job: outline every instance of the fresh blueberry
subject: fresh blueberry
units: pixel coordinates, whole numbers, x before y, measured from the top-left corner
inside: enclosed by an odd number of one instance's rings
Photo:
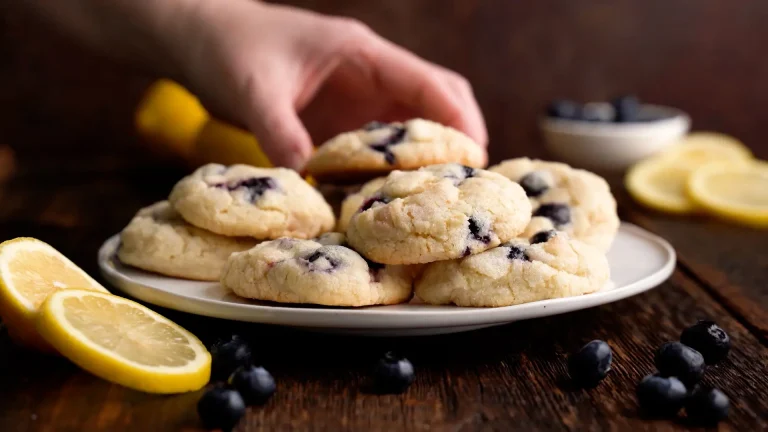
[[[582,109],[581,114],[581,118],[586,121],[597,122],[612,122],[615,117],[615,109],[611,104],[603,103],[586,103]]]
[[[240,394],[247,405],[264,405],[276,390],[276,384],[271,374],[264,367],[249,366],[238,368],[229,379],[229,384],[235,388]]]
[[[519,183],[526,193],[527,197],[538,197],[549,189],[549,186],[546,181],[538,172],[532,172],[527,174],[520,179]]]
[[[688,346],[700,352],[707,364],[715,364],[726,358],[730,349],[730,339],[727,333],[714,322],[705,320],[699,320],[696,324],[685,329],[682,333],[680,340],[683,344]]]
[[[664,377],[656,375],[647,375],[637,386],[636,393],[640,407],[645,412],[652,415],[673,416],[680,410],[685,402],[687,394],[686,386],[676,377]]]
[[[330,272],[339,267],[340,263],[339,259],[326,253],[321,249],[319,249],[304,259],[310,272],[322,271],[326,272]]]
[[[252,353],[250,345],[236,334],[229,337],[218,341],[211,346],[210,351],[212,358],[212,379],[225,380],[239,367],[252,364]]]
[[[567,225],[571,219],[570,208],[567,204],[550,203],[548,204],[542,204],[533,214],[533,216],[539,216],[548,218],[557,226]]]
[[[548,241],[558,233],[554,230],[547,230],[545,231],[541,231],[532,236],[529,241],[531,244],[544,243]]]
[[[390,202],[388,198],[380,196],[375,196],[366,200],[361,207],[359,211],[362,212],[367,210],[373,207],[374,204],[379,203],[386,204]]]
[[[611,369],[612,351],[609,345],[605,342],[601,340],[593,340],[584,346],[569,358],[568,366],[570,375],[573,380],[580,385],[586,387],[594,387],[604,378]]]
[[[555,100],[548,105],[546,111],[548,116],[556,118],[576,120],[580,118],[580,114],[581,108],[578,103],[570,100]]]
[[[389,126],[388,124],[383,122],[377,121],[371,121],[363,126],[363,130],[368,131],[372,131],[380,129]]]
[[[246,408],[245,402],[238,391],[221,387],[216,387],[207,391],[198,402],[197,408],[199,416],[205,428],[210,430],[215,429],[220,429],[223,431],[231,431],[245,414]]]
[[[472,238],[478,241],[486,244],[490,243],[491,239],[490,235],[487,230],[487,227],[480,223],[476,218],[470,217],[468,220],[468,228]]]
[[[677,377],[690,388],[697,383],[701,378],[705,369],[705,364],[703,356],[697,351],[679,342],[667,342],[660,347],[656,353],[654,361],[659,373],[663,376],[668,377],[673,376]]]
[[[641,105],[637,97],[629,95],[626,95],[615,98],[611,103],[615,112],[615,121],[620,123],[627,122],[633,122],[638,120],[638,113],[639,115]]]
[[[398,356],[392,352],[387,352],[377,363],[374,370],[374,377],[376,388],[379,392],[386,393],[402,393],[408,388],[415,378],[413,366],[409,360]]]
[[[694,392],[687,400],[685,405],[688,418],[694,423],[702,425],[713,425],[728,417],[730,403],[728,397],[720,390],[713,388],[703,388]]]
[[[507,255],[508,259],[513,260],[517,260],[530,261],[530,259],[525,252],[523,248],[515,245],[504,245],[510,249]]]

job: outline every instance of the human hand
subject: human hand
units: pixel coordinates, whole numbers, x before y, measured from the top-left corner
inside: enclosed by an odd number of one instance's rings
[[[311,134],[319,142],[371,120],[392,121],[416,117],[424,117],[462,130],[484,147],[488,141],[483,118],[468,82],[458,74],[428,62],[385,40],[359,22],[344,18],[331,17],[289,7],[270,5],[249,0],[200,1],[172,42],[180,77],[214,114],[250,129],[274,164],[300,169],[312,152]]]

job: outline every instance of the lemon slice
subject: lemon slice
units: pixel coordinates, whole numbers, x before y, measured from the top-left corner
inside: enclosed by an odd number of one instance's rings
[[[208,118],[208,113],[197,98],[176,82],[165,79],[160,79],[148,88],[135,113],[135,125],[138,132],[143,138],[176,154],[187,158],[191,155],[196,137]]]
[[[690,177],[687,184],[689,194],[693,200],[703,208],[720,217],[755,227],[768,228],[768,163],[755,161],[751,163],[715,163],[704,166],[694,171]]]
[[[712,162],[730,160],[746,160],[752,158],[752,153],[745,145],[736,139],[730,136],[713,132],[695,132],[688,135],[679,143],[664,152],[661,156],[665,158],[669,158],[677,160],[680,164],[692,167],[697,167]]]
[[[31,238],[19,238],[0,243],[0,315],[5,323],[11,336],[22,344],[45,351],[53,350],[35,330],[35,317],[40,306],[49,294],[55,291],[71,288],[88,289],[107,292],[101,285],[59,252],[44,242]]]
[[[631,196],[643,205],[660,211],[679,214],[692,213],[696,208],[694,203],[688,196],[686,190],[687,181],[690,173],[690,168],[674,160],[669,160],[665,158],[651,158],[634,165],[628,172],[625,178],[625,185]]]
[[[189,332],[155,312],[135,302],[110,294],[84,290],[64,290],[51,294],[41,307],[37,321],[37,328],[41,335],[63,355],[82,368],[106,380],[137,390],[153,393],[178,393],[198,390],[206,384],[210,377],[211,356],[201,342]]]

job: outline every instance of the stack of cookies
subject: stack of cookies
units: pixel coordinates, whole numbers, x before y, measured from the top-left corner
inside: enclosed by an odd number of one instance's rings
[[[358,130],[342,134],[319,147],[306,169],[319,183],[319,190],[346,190],[337,221],[324,197],[291,170],[236,166],[206,165],[179,182],[166,201],[142,210],[123,232],[119,258],[127,264],[167,275],[193,279],[216,280],[239,296],[265,301],[343,306],[407,303],[415,294],[425,303],[485,307],[496,307],[588,293],[601,289],[610,278],[605,254],[619,226],[615,202],[605,181],[594,174],[556,163],[522,159],[508,160],[485,171],[486,152],[460,131],[418,118],[402,123],[371,123]]]

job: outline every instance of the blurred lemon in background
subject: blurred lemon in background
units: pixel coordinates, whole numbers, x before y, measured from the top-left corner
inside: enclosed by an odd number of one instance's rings
[[[182,86],[172,80],[160,79],[148,88],[136,111],[135,122],[138,134],[152,145],[159,153],[170,153],[181,158],[191,165],[196,166],[212,162],[226,164],[243,163],[263,167],[272,166],[253,135],[246,131],[211,117],[196,97]]]

